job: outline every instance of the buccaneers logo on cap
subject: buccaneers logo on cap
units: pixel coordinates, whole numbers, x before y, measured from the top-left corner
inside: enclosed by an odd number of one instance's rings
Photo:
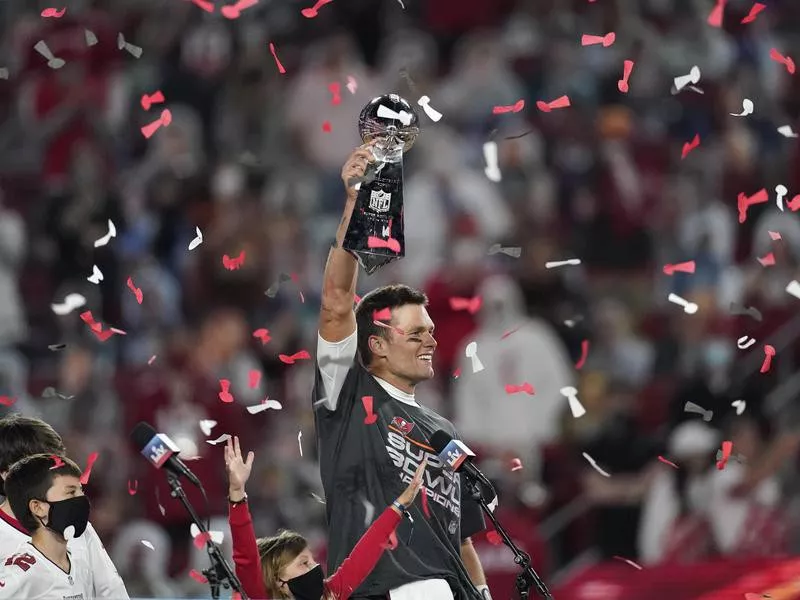
[[[405,435],[408,435],[414,429],[415,424],[407,421],[401,417],[394,416],[392,420],[391,425],[395,427],[399,430]]]

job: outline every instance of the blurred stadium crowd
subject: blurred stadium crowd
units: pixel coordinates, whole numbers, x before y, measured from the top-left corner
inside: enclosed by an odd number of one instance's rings
[[[746,491],[734,489],[781,430],[799,425],[784,415],[797,411],[800,318],[785,285],[800,275],[800,219],[770,202],[752,207],[744,224],[737,223],[736,195],[786,185],[791,199],[800,188],[798,143],[777,133],[778,125],[798,125],[800,88],[768,51],[797,52],[800,4],[776,0],[751,24],[739,25],[753,2],[730,0],[722,29],[705,23],[713,4],[702,0],[404,0],[335,0],[312,19],[301,17],[299,0],[262,0],[233,21],[206,12],[188,0],[69,0],[63,19],[41,19],[42,2],[2,1],[2,61],[11,74],[0,86],[0,393],[17,401],[0,409],[41,416],[64,435],[70,455],[81,464],[98,451],[88,490],[93,502],[93,521],[134,597],[196,595],[204,590],[186,574],[206,566],[204,555],[193,547],[183,509],[153,491],[163,475],[151,471],[126,441],[133,424],[145,419],[177,441],[206,485],[217,530],[227,528],[222,449],[205,442],[235,432],[257,456],[250,501],[259,534],[290,526],[322,544],[325,532],[310,402],[313,361],[284,364],[277,356],[314,348],[321,273],[342,207],[341,165],[358,140],[356,118],[362,106],[375,95],[396,91],[414,103],[424,93],[445,117],[435,125],[421,112],[422,133],[405,161],[406,258],[360,280],[359,292],[396,280],[426,290],[437,332],[436,379],[418,389],[418,399],[452,419],[502,491],[500,515],[546,575],[565,578],[580,564],[619,556],[645,564],[729,556],[775,555],[797,550],[796,459]],[[485,542],[478,546],[496,599],[512,593],[515,568],[508,550]],[[70,293],[82,293],[97,320],[126,332],[100,343],[75,313],[57,317],[50,308]],[[490,137],[498,142],[502,181],[494,185],[483,173],[482,143]],[[697,64],[703,73],[697,89],[671,94],[672,79]],[[574,420],[559,389],[574,385],[588,414]],[[580,35],[616,32],[614,46],[581,47]],[[736,458],[718,472],[714,456],[722,440],[732,440]],[[41,39],[67,65],[54,71],[32,47]],[[453,311],[450,297],[482,296],[480,312]],[[146,141],[139,128],[157,119],[167,107],[173,121]],[[572,107],[543,114],[535,103],[567,94]],[[624,58],[636,61],[627,95],[616,90]],[[695,260],[695,274],[664,275],[663,264]],[[665,300],[671,291],[700,305],[692,316]],[[475,374],[464,347],[474,340],[485,371]],[[139,98],[158,89],[167,101],[143,111]],[[144,50],[139,59],[117,48],[117,33]],[[246,412],[266,397],[281,401],[281,411]],[[710,423],[683,409],[688,400],[714,412]],[[778,351],[768,373],[759,373],[766,342]],[[526,102],[520,113],[492,115],[492,106]],[[234,404],[219,402],[220,379],[230,380]],[[578,257],[583,264],[546,270],[545,262]],[[487,251],[494,244],[523,249],[520,258]],[[697,134],[702,145],[681,161],[681,146]],[[239,270],[224,269],[222,255],[247,257]],[[536,394],[507,393],[505,386],[531,382]],[[731,304],[757,307],[762,318],[731,312]],[[755,114],[737,119],[743,97],[754,100]],[[118,236],[95,249],[111,219]],[[126,285],[129,277],[144,292],[141,306]],[[279,74],[268,43],[272,41],[287,74]],[[743,351],[735,341],[746,334],[757,342]],[[341,104],[332,104],[332,82],[341,85]],[[96,264],[104,277],[97,285],[87,280]],[[266,344],[251,334],[262,327],[269,330]],[[198,226],[205,241],[189,252]],[[775,265],[765,267],[757,260],[772,252]],[[199,425],[203,420],[217,422],[206,436]],[[612,477],[593,470],[584,452]],[[100,42],[87,47],[87,28]],[[747,402],[741,416],[731,402]],[[275,298],[264,292],[280,282]]]

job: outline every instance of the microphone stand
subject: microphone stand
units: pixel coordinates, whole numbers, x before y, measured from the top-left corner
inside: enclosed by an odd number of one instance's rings
[[[210,586],[212,598],[216,600],[220,597],[220,587],[231,588],[241,596],[242,600],[247,600],[247,597],[238,578],[231,567],[222,554],[218,545],[213,543],[209,537],[206,542],[206,547],[211,563],[210,567],[202,571]],[[204,523],[198,515],[188,499],[177,476],[168,471],[167,477],[171,490],[171,497],[179,499],[202,534],[209,532]]]
[[[553,600],[553,597],[544,582],[531,566],[531,557],[516,545],[498,521],[482,494],[480,483],[462,472],[462,477],[464,477],[471,496],[480,506],[493,524],[495,529],[500,535],[503,541],[514,553],[514,560],[523,571],[516,577],[516,587],[521,600],[528,600],[531,588],[534,586],[541,597],[547,600]]]

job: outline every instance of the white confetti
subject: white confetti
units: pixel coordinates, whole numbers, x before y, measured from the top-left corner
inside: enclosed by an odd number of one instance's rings
[[[227,441],[233,437],[229,434],[224,434],[218,438],[214,440],[206,440],[207,443],[212,445],[216,445]]]
[[[701,78],[701,74],[700,70],[698,66],[693,66],[690,71],[688,75],[679,76],[674,78],[674,84],[677,91],[681,91],[685,87],[690,84],[697,84]]]
[[[101,247],[107,245],[112,238],[116,237],[116,229],[113,222],[110,218],[108,221],[108,233],[94,242],[94,247],[96,248]]]
[[[741,336],[737,341],[738,348],[743,350],[748,348],[757,342],[754,338],[747,336]]]
[[[301,439],[302,441],[302,431],[300,431],[297,436],[300,454],[301,457],[303,457],[303,453],[302,444]]]
[[[104,277],[97,265],[93,265],[93,270],[92,274],[87,279],[90,283],[97,284],[101,281],[103,281]]]
[[[347,76],[347,81],[346,86],[348,90],[349,90],[351,94],[355,94],[358,88],[358,86],[357,82],[355,78],[351,76]]]
[[[560,389],[560,393],[568,399],[569,405],[574,418],[579,418],[586,414],[586,410],[580,402],[577,396],[577,389],[572,386],[567,386]]]
[[[256,414],[264,411],[270,409],[281,410],[282,408],[281,403],[273,399],[268,399],[263,402],[259,404],[250,406],[247,407],[247,411],[251,414]]]
[[[420,97],[418,101],[418,105],[421,106],[426,114],[432,121],[437,122],[441,119],[443,115],[430,106],[430,98],[426,95]]]
[[[776,203],[780,211],[784,212],[784,197],[788,194],[788,190],[785,185],[780,184],[775,187],[775,191],[777,195]]]
[[[220,544],[224,541],[224,533],[221,531],[210,531],[210,538],[213,543]],[[190,534],[193,539],[202,534],[199,529],[196,524],[192,523],[190,527]]]
[[[668,300],[673,303],[677,304],[683,307],[684,312],[687,314],[693,314],[697,313],[699,306],[695,303],[693,303],[688,301],[674,293],[669,293]]]
[[[778,133],[779,133],[785,137],[790,138],[797,138],[799,134],[793,131],[791,125],[784,125],[777,128]]]
[[[730,113],[731,116],[741,117],[748,116],[752,114],[754,110],[754,106],[753,102],[749,99],[745,98],[742,104],[743,108],[742,112],[737,114],[735,113]]]
[[[76,293],[72,293],[67,295],[62,303],[58,304],[55,303],[51,304],[51,308],[56,315],[63,316],[68,314],[86,304],[86,299],[83,295]]]
[[[500,182],[502,179],[502,175],[498,165],[498,148],[496,142],[492,141],[489,141],[483,144],[483,153],[486,164],[484,171],[488,179],[493,182]]]
[[[582,455],[597,472],[606,477],[610,477],[610,474],[605,471],[597,465],[596,461],[587,453],[583,451]]]
[[[548,269],[555,268],[563,266],[576,266],[581,264],[581,260],[576,258],[577,259],[571,259],[560,261],[551,261],[545,263],[545,268]]]
[[[471,358],[472,368],[472,372],[477,373],[484,370],[484,366],[480,360],[477,355],[477,344],[474,340],[466,346],[465,353],[466,357]]]
[[[365,519],[364,526],[367,527],[372,523],[375,512],[375,508],[366,498],[362,497],[361,500],[364,506],[365,510]]]
[[[800,299],[800,284],[796,280],[792,280],[786,287],[786,292],[795,297],[796,298]]]
[[[740,415],[745,411],[746,407],[746,401],[741,399],[733,402],[731,406],[735,408],[736,408],[736,415]]]
[[[141,544],[150,549],[151,550],[155,550],[154,545],[150,542],[146,540],[141,540]]]
[[[211,436],[211,430],[217,425],[217,421],[204,419],[199,422],[199,425],[201,430],[205,436]]]
[[[196,226],[196,236],[190,243],[188,247],[189,251],[193,250],[203,243],[203,236],[201,230]]]

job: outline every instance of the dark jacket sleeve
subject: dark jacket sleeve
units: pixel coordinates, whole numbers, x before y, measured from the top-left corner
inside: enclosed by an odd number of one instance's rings
[[[231,531],[233,548],[233,556],[236,574],[240,581],[247,596],[254,600],[267,598],[266,588],[264,584],[259,555],[252,520],[247,502],[236,505],[231,505],[229,509],[229,523]]]
[[[347,600],[352,592],[356,590],[373,569],[383,554],[384,548],[391,534],[396,528],[403,517],[388,506],[379,517],[374,521],[355,546],[349,555],[342,563],[334,574],[326,580],[326,587],[337,600]]]

